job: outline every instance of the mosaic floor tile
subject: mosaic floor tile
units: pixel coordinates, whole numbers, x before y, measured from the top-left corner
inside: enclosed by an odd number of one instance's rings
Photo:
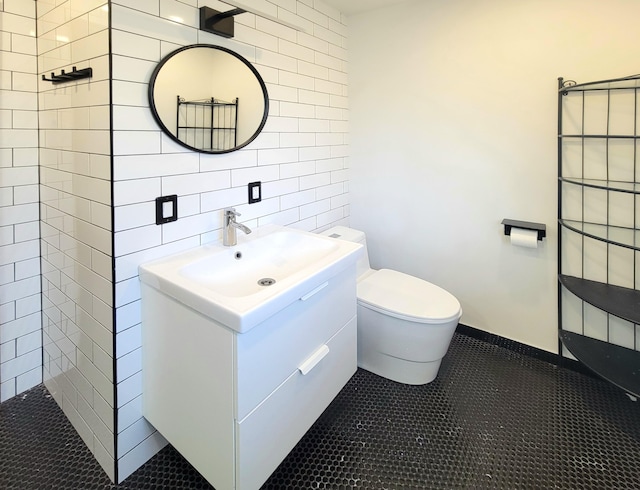
[[[360,370],[263,486],[263,490],[336,489],[597,489],[639,489],[640,481],[640,403],[631,401],[625,394],[604,382],[465,335],[456,334],[436,380],[427,386],[406,386]],[[0,489],[185,489],[196,490],[213,488],[169,445],[120,485],[111,484],[46,390],[41,386],[0,405]]]

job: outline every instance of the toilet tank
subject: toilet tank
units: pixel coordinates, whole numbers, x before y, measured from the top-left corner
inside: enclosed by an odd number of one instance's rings
[[[370,271],[370,267],[365,234],[363,231],[357,230],[343,226],[337,226],[320,233],[323,234],[322,235],[362,244],[364,248],[364,253],[357,263],[357,277],[359,278]]]

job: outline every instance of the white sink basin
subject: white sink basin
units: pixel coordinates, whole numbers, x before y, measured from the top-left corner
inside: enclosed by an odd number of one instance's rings
[[[362,245],[275,225],[268,225],[255,230],[249,236],[238,232],[238,245],[226,248],[220,244],[205,245],[191,250],[140,266],[140,279],[145,283],[239,333],[244,333],[270,316],[324,285],[326,281],[338,272],[354,264],[362,252]]]

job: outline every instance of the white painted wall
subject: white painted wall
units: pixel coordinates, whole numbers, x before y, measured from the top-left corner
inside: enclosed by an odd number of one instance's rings
[[[351,225],[367,231],[372,264],[406,271],[445,287],[460,299],[464,312],[462,323],[549,351],[557,352],[557,282],[556,171],[557,77],[561,76],[583,82],[638,73],[640,54],[640,3],[632,0],[567,0],[563,1],[459,0],[451,2],[412,0],[397,7],[349,17],[349,91],[351,131]],[[537,250],[511,247],[500,225],[503,217],[546,223],[548,237]]]

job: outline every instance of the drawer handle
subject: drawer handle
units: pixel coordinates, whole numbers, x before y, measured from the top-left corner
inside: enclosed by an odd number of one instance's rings
[[[298,368],[302,375],[307,375],[329,352],[329,348],[326,344],[323,345],[317,350]]]
[[[300,298],[300,300],[305,301],[307,300],[323,289],[329,285],[329,282],[325,282]]]

